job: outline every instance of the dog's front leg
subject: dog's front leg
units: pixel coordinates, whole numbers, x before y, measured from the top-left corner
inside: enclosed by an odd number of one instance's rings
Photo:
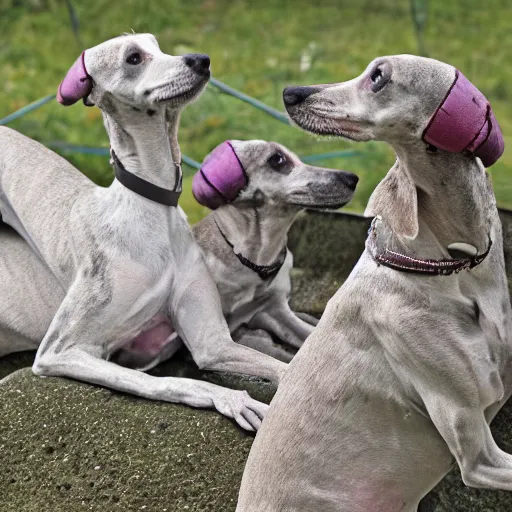
[[[246,346],[270,356],[281,361],[288,363],[291,361],[294,355],[291,351],[286,350],[281,346],[273,341],[271,334],[261,329],[252,329],[242,326],[233,333],[233,338],[236,343]]]
[[[119,313],[118,308],[112,308],[113,303],[107,304],[100,283],[82,282],[74,283],[55,316],[37,352],[33,370],[36,375],[67,377],[107,387],[116,390],[151,399],[184,404],[194,407],[214,408],[226,416],[232,418],[243,428],[250,430],[257,430],[267,409],[266,405],[254,400],[244,391],[232,390],[205,382],[189,379],[173,377],[154,377],[135,370],[122,367],[106,360],[107,344],[104,338],[104,332]]]
[[[169,312],[172,322],[180,337],[190,351],[195,362],[201,369],[223,371],[256,376],[269,379],[275,383],[279,383],[287,367],[284,363],[248,347],[235,343],[231,338],[227,324],[222,312],[220,299],[217,288],[202,259],[196,259],[193,264],[189,263],[176,278],[176,282],[169,300]]]
[[[249,327],[257,329],[262,329],[272,333],[280,340],[296,348],[300,348],[306,339],[313,330],[314,326],[309,324],[297,317],[286,302],[276,304],[274,303],[267,305],[263,311],[259,312],[253,317],[249,323]]]
[[[444,400],[439,400],[439,396],[435,395],[426,399],[425,404],[432,420],[458,463],[463,481],[467,486],[479,488],[499,489],[512,491],[512,455],[508,454],[500,449],[495,442],[484,414],[478,407],[465,407],[459,402],[450,403]]]
[[[294,314],[299,318],[308,324],[314,326],[312,327],[316,327],[319,321],[319,319],[307,313],[294,311]]]

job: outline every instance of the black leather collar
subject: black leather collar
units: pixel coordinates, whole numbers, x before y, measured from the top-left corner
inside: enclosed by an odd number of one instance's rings
[[[176,165],[176,169],[178,173],[177,185],[174,190],[166,189],[153,184],[127,171],[118,158],[112,149],[111,152],[116,179],[125,187],[139,195],[162,205],[176,207],[181,194],[182,182],[182,178],[181,165]]]
[[[258,265],[254,263],[240,254],[233,252],[242,264],[257,274],[263,280],[271,280],[276,276],[282,267],[286,258],[287,248],[284,246],[277,259],[272,265]],[[229,246],[234,250],[234,246],[228,239],[221,229],[217,222],[215,221],[216,226],[224,239]]]

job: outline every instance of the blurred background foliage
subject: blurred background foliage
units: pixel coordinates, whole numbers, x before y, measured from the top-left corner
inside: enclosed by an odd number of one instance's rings
[[[347,80],[360,74],[372,59],[380,55],[403,53],[423,53],[456,66],[477,85],[490,100],[505,135],[507,149],[504,156],[491,170],[499,205],[512,208],[512,36],[512,1],[506,0],[317,0],[144,0],[0,0],[0,118],[41,97],[55,92],[60,81],[81,50],[124,32],[150,32],[155,34],[163,51],[174,54],[201,52],[211,55],[214,77],[275,108],[282,110],[282,88],[291,84],[312,84]],[[301,156],[344,149],[357,149],[360,155],[323,161],[318,164],[357,172],[361,178],[356,196],[347,209],[362,213],[370,193],[394,161],[393,153],[382,143],[356,144],[337,139],[319,139],[283,124],[248,105],[209,87],[198,101],[183,112],[179,143],[184,153],[200,162],[214,146],[225,140],[259,138],[281,142]],[[81,103],[65,109],[54,101],[9,125],[44,143],[62,141],[78,145],[109,147],[98,108],[85,108]],[[65,154],[67,158],[83,172],[103,186],[111,182],[113,174],[105,156]],[[195,203],[190,193],[192,169],[188,169],[182,204],[193,223],[208,212]]]

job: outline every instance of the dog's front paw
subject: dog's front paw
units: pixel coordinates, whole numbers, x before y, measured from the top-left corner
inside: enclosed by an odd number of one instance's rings
[[[258,430],[265,415],[268,409],[268,405],[257,401],[251,398],[249,394],[245,391],[230,390],[226,395],[214,400],[215,408],[224,415],[235,420],[239,426],[249,431],[253,431]]]

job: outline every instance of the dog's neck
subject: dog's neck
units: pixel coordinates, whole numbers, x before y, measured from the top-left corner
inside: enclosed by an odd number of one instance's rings
[[[485,170],[479,161],[471,155],[451,153],[440,151],[429,153],[423,143],[394,145],[397,161],[371,197],[367,211],[369,215],[380,216],[390,230],[393,241],[387,240],[397,249],[409,250],[422,257],[437,258],[450,257],[448,247],[452,244],[470,244],[480,253],[485,251],[488,245],[491,227],[492,211],[495,206],[495,199]]]
[[[167,116],[161,113],[156,113],[151,116],[146,113],[131,113],[129,122],[120,122],[115,116],[104,112],[104,121],[110,140],[111,147],[122,164],[127,171],[159,187],[170,190],[174,190],[179,178],[177,166],[180,162],[179,146],[177,140],[177,131],[179,120],[179,114]]]
[[[279,257],[287,243],[287,234],[299,210],[295,208],[278,208],[274,205],[267,205],[252,207],[244,207],[228,204],[219,208],[212,213],[215,222],[225,237],[233,246],[233,251],[248,259],[252,262],[259,265],[273,265]]]

